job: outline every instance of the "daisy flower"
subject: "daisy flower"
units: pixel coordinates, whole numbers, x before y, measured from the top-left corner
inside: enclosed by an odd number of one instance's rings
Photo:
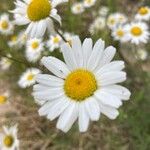
[[[114,47],[110,46],[105,49],[104,46],[104,41],[99,39],[93,47],[92,39],[85,39],[82,45],[79,38],[75,37],[72,41],[72,45],[71,47],[66,43],[61,46],[61,48],[64,57],[65,63],[58,59],[54,57],[43,57],[41,61],[48,70],[55,75],[45,74],[40,74],[36,76],[36,80],[39,84],[34,85],[33,91],[33,95],[35,99],[40,101],[45,102],[38,111],[41,116],[46,115],[48,119],[53,120],[58,117],[57,128],[65,132],[69,130],[75,121],[78,120],[79,128],[80,132],[85,132],[88,128],[90,120],[93,121],[98,121],[101,113],[106,115],[109,119],[115,119],[119,113],[117,109],[122,105],[122,100],[128,100],[130,96],[130,92],[124,87],[117,84],[126,80],[126,73],[122,70],[124,67],[124,61],[115,61],[111,62],[115,54],[116,50]]]
[[[0,94],[0,106],[8,103],[9,95],[9,93],[7,92],[2,93],[4,94]]]
[[[17,125],[15,125],[9,128],[5,126],[3,126],[4,133],[1,133],[0,136],[0,149],[3,150],[18,150],[19,148],[19,141],[17,137],[17,131],[18,133]]]
[[[49,39],[46,44],[50,51],[52,52],[56,49],[60,48],[60,46],[62,42],[62,38],[57,34],[55,35],[51,35]]]
[[[126,32],[124,26],[119,26],[113,29],[112,30],[112,36],[114,39],[115,40],[122,42],[127,42],[128,40],[126,37]]]
[[[150,8],[146,6],[139,8],[138,12],[135,17],[137,20],[143,20],[147,21],[150,20]]]
[[[125,29],[127,33],[126,35],[129,41],[131,41],[131,43],[133,43],[137,45],[140,43],[146,43],[148,42],[150,33],[149,34],[148,27],[145,23],[141,22],[136,22],[138,23],[134,22],[136,23],[132,22],[134,23],[128,24],[125,26]]]
[[[94,5],[95,5],[96,1],[97,0],[84,0],[83,3],[84,7],[88,8]]]
[[[22,0],[18,0],[15,2],[16,8],[11,12],[14,13],[15,23],[18,25],[24,25],[29,24],[27,29],[26,32],[27,35],[32,38],[37,37],[37,38],[41,38],[44,34],[46,30],[47,28],[49,32],[54,33],[54,29],[53,22],[51,18],[55,19],[57,21],[61,24],[61,19],[59,15],[58,16],[57,11],[55,8],[58,4],[69,1],[67,0]]]
[[[104,16],[102,17],[106,17],[109,11],[109,8],[105,6],[101,7],[99,11],[99,15]]]
[[[38,69],[36,68],[29,68],[31,69],[27,69],[21,76],[19,82],[18,80],[18,84],[21,88],[25,88],[30,86],[34,84],[35,84],[36,80],[35,82],[35,76],[40,73],[42,72]]]
[[[30,62],[35,62],[40,58],[41,54],[41,53],[44,49],[44,45],[42,41],[42,39],[32,38],[34,39],[30,39],[27,41],[26,52],[25,52],[27,60]]]
[[[73,5],[71,8],[72,13],[75,14],[80,14],[84,12],[84,7],[83,3],[79,2],[74,4]]]
[[[8,70],[10,67],[12,63],[11,60],[5,57],[2,57],[0,61],[0,69],[4,70]],[[10,58],[10,55],[6,55],[9,56]]]
[[[15,47],[20,48],[20,46],[21,46],[19,42],[19,38],[18,35],[12,35],[10,38],[10,40],[8,42],[9,47]]]
[[[148,55],[147,51],[144,49],[138,49],[137,52],[136,57],[139,59],[143,60],[143,61],[147,59]]]
[[[104,28],[106,25],[106,19],[103,17],[97,17],[91,25],[90,24],[89,30],[92,35],[103,29],[104,29]]]
[[[14,27],[12,23],[9,19],[9,18],[8,14],[2,14],[0,17],[0,33],[4,34],[5,35],[9,35],[13,33]]]
[[[120,13],[114,13],[110,15],[109,15],[107,19],[107,24],[110,29],[112,29],[118,25],[122,25],[122,24],[126,23],[127,19],[127,18],[124,14]]]

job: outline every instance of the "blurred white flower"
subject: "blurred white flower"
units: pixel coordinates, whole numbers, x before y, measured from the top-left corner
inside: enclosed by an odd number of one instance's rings
[[[124,61],[115,61],[111,62],[116,52],[115,48],[111,46],[105,49],[105,45],[103,41],[99,39],[93,47],[92,39],[88,38],[84,40],[83,45],[78,37],[74,37],[72,41],[72,45],[70,46],[66,43],[61,46],[65,62],[65,63],[58,59],[54,57],[43,57],[41,61],[48,70],[55,75],[45,74],[39,74],[35,77],[38,84],[34,85],[33,91],[33,95],[35,100],[42,101],[42,105],[39,111],[40,116],[46,115],[48,119],[53,120],[58,117],[57,128],[65,132],[69,130],[75,121],[78,120],[79,128],[80,132],[85,132],[88,128],[90,120],[94,121],[98,121],[102,112],[111,119],[115,119],[119,113],[117,109],[122,105],[122,101],[129,99],[130,95],[129,90],[122,86],[117,84],[126,80],[126,73],[121,69],[124,69]]]
[[[99,13],[100,16],[106,17],[109,11],[109,8],[104,6],[100,8]]]
[[[148,55],[147,51],[144,49],[138,49],[137,52],[136,56],[138,57],[136,58],[143,60],[143,61],[147,59]]]
[[[34,84],[35,84],[35,76],[41,72],[39,69],[35,68],[30,68],[26,70],[21,76],[18,82],[18,84],[21,88],[25,88],[30,86]]]
[[[147,6],[139,8],[138,12],[135,17],[135,19],[139,20],[143,20],[147,21],[150,20],[150,8]]]
[[[14,25],[12,23],[9,19],[9,15],[7,14],[2,14],[0,17],[0,33],[5,34],[3,35],[8,35],[12,34],[14,29]]]
[[[122,25],[118,26],[112,29],[112,36],[114,39],[115,40],[122,42],[127,42],[128,40],[128,39],[126,35],[126,31],[124,27],[125,26],[120,26]]]
[[[17,125],[15,125],[9,128],[5,126],[3,126],[3,130],[4,132],[0,134],[0,149],[3,150],[19,150],[19,141],[17,137],[17,134],[18,130]]]
[[[9,47],[15,47],[20,48],[21,46],[19,40],[18,35],[12,35],[10,38],[10,40],[8,42]]]
[[[125,25],[125,29],[127,33],[126,36],[127,36],[126,38],[133,43],[137,45],[141,43],[147,43],[149,39],[150,33],[149,33],[147,24],[143,22],[133,22],[130,24]]]
[[[122,25],[122,24],[126,23],[127,19],[127,18],[124,14],[120,13],[112,13],[114,14],[110,14],[107,19],[107,24],[110,29],[112,29],[118,25]]]
[[[25,54],[26,57],[29,62],[35,62],[41,57],[41,53],[44,49],[44,45],[42,41],[42,39],[32,38],[34,39],[29,39],[27,42]]]
[[[49,49],[51,52],[55,50],[56,49],[60,48],[60,46],[62,42],[62,38],[57,34],[55,35],[51,35],[49,39],[46,44]]]
[[[72,7],[71,8],[72,13],[75,14],[80,14],[84,12],[84,8],[83,3],[79,2],[78,3],[74,3]]]
[[[97,0],[83,0],[83,3],[84,7],[88,8],[93,6],[93,4],[94,6]]]
[[[0,69],[4,70],[8,70],[12,63],[11,60],[5,57],[2,57],[0,61]],[[6,56],[10,57],[12,56],[8,55]]]
[[[106,24],[106,19],[103,17],[97,17],[91,25],[90,24],[89,30],[92,35],[105,28]]]
[[[54,1],[48,0],[26,0],[20,1],[22,0],[18,0],[15,2],[16,8],[11,12],[14,13],[15,23],[18,25],[24,25],[29,24],[27,29],[26,32],[27,35],[32,38],[37,37],[37,38],[41,38],[44,34],[46,31],[47,28],[49,32],[54,33],[54,27],[52,18],[59,22],[61,25],[61,17],[57,14],[57,10],[55,8],[57,5],[63,2],[68,2],[68,0],[52,0]]]

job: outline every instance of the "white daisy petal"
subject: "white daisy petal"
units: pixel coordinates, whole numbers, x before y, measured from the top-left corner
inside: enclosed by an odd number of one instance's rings
[[[67,132],[71,127],[76,120],[78,116],[78,103],[74,102],[72,102],[65,111],[61,114],[57,123],[57,128],[65,132]]]
[[[86,110],[84,102],[82,102],[79,106],[79,123],[78,121],[79,125],[79,128],[80,132],[84,132],[87,131],[89,123],[89,117]]]
[[[114,61],[112,62],[111,62],[105,65],[99,69],[96,73],[97,76],[99,76],[104,73],[106,72],[113,71],[122,71],[120,70],[124,69],[125,66],[123,61]]]
[[[33,92],[33,95],[35,99],[39,99],[47,101],[59,98],[59,97],[64,96],[64,92],[63,92],[62,88],[50,88],[52,89],[48,89],[43,91],[39,91]]]
[[[110,62],[113,58],[116,52],[116,49],[114,47],[110,46],[108,47],[104,50],[104,51],[102,59],[99,64],[99,65],[98,69],[104,65],[108,63],[110,63]]]
[[[93,42],[91,38],[86,38],[83,43],[82,47],[84,59],[84,67],[87,68],[87,62],[92,52]]]
[[[100,109],[102,113],[108,117],[108,118],[114,120],[112,119],[116,119],[116,118],[119,114],[119,113],[115,108],[106,106],[102,104],[98,104],[100,105]]]
[[[98,65],[101,59],[103,52],[104,48],[105,44],[104,46],[104,40],[103,42],[100,38],[95,44],[93,48],[93,50],[89,59],[87,63],[87,68],[93,71],[94,69],[95,71],[95,69]]]
[[[57,76],[61,78],[65,78],[68,74],[70,72],[67,67],[66,64],[58,59],[54,58],[56,57],[52,57],[48,56],[50,57],[43,57],[41,61],[44,66],[50,71]]]
[[[62,86],[64,82],[63,80],[54,76],[46,74],[38,74],[36,77],[36,81],[41,84],[45,85],[49,87],[53,87]]]
[[[68,100],[67,96],[66,98],[62,98],[64,99],[60,98],[57,104],[56,102],[55,105],[52,106],[48,113],[48,114],[47,118],[51,120],[53,120],[61,114],[69,105],[71,103],[70,100]]]
[[[89,99],[85,101],[85,107],[91,120],[94,121],[95,121],[99,120],[100,116],[100,108],[98,103],[97,100],[91,97]]]
[[[97,76],[98,80],[99,78],[100,86],[104,86],[112,84],[114,84],[122,82],[126,80],[126,73],[122,71],[115,71],[117,72],[112,71],[111,72],[107,72],[102,74],[99,76]]]
[[[72,50],[70,46],[68,44],[64,44],[61,46],[61,50],[63,53],[64,58],[66,63],[70,70],[76,69],[78,67],[77,62],[74,55]]]
[[[118,85],[112,85],[104,87],[102,89],[108,92],[109,92],[114,95],[123,100],[128,100],[129,99],[131,94],[129,90],[126,88],[122,86]]]
[[[72,38],[72,49],[75,57],[77,61],[78,67],[83,67],[83,53],[82,49],[81,42],[78,36],[74,36],[76,37]]]
[[[101,90],[96,91],[94,95],[95,95],[95,96],[102,104],[117,108],[119,108],[122,104],[121,100],[117,97],[107,92],[107,90],[99,89]]]

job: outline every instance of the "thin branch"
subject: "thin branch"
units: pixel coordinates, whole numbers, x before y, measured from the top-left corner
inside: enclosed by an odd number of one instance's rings
[[[15,62],[23,64],[29,67],[30,67],[30,64],[24,62],[11,57],[12,56],[3,55],[5,54],[0,54],[1,57],[4,57]]]

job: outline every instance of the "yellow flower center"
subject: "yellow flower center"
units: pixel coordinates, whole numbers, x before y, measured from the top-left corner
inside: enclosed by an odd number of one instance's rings
[[[117,35],[120,37],[124,36],[124,34],[123,30],[119,29],[117,32]]]
[[[16,37],[15,35],[11,37],[11,41],[14,42],[18,41],[17,40],[17,35]]]
[[[28,17],[31,21],[37,21],[47,18],[50,14],[52,8],[51,3],[49,0],[32,0],[27,9],[27,13]]]
[[[138,12],[139,12],[140,15],[144,15],[148,14],[148,8],[146,7],[141,7]]]
[[[7,147],[11,147],[13,145],[14,141],[13,137],[11,135],[7,135],[4,139],[4,141],[3,141],[5,146]]]
[[[79,11],[81,10],[81,6],[79,5],[75,7],[77,8],[76,9]]]
[[[59,37],[55,37],[54,36],[53,41],[55,44],[59,43]]]
[[[115,25],[115,19],[111,18],[109,21],[109,23],[113,25],[114,23]]]
[[[0,104],[5,104],[7,101],[7,97],[6,96],[0,95]]]
[[[31,74],[30,73],[27,77],[28,82],[29,81],[33,80],[35,75]]]
[[[142,33],[142,29],[140,27],[134,26],[136,27],[132,27],[131,32],[134,36],[140,36]]]
[[[9,25],[7,21],[2,21],[1,24],[1,28],[5,30],[8,29]]]
[[[64,88],[66,95],[72,99],[76,101],[80,101],[79,102],[84,100],[89,97],[93,95],[93,94],[96,90],[97,88],[97,84],[94,74],[89,71],[81,69],[79,69],[74,71],[68,75],[65,81]]]
[[[87,3],[90,4],[92,3],[92,0],[86,0]]]
[[[36,41],[34,42],[33,42],[31,46],[33,49],[37,49],[39,47],[39,43]]]

